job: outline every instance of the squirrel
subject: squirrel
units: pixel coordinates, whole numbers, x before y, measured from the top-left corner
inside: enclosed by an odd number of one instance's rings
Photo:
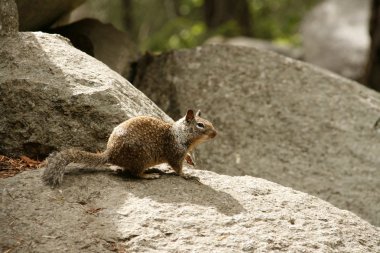
[[[138,116],[125,121],[114,128],[109,138],[105,151],[98,153],[93,153],[75,149],[69,149],[53,153],[45,160],[45,170],[43,173],[42,178],[45,183],[53,187],[59,186],[62,182],[66,166],[71,163],[79,163],[92,166],[96,166],[108,163],[114,165],[121,167],[123,173],[127,173],[138,178],[149,179],[155,179],[161,176],[157,173],[144,173],[147,168],[163,163],[168,163],[177,174],[182,177],[187,178],[182,169],[183,160],[187,159],[188,152],[192,151],[196,146],[216,136],[216,131],[212,124],[201,117],[201,113],[199,110],[194,116],[194,111],[189,109],[184,117],[173,123],[168,123],[160,119],[149,116]]]

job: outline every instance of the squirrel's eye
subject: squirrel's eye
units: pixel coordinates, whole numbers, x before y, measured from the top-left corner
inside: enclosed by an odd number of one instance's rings
[[[197,123],[197,127],[200,128],[204,128],[204,124],[202,123]]]

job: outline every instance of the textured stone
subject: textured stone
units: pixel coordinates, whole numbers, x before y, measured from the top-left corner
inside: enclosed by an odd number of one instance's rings
[[[209,39],[204,44],[223,44],[236,46],[249,47],[257,48],[257,49],[273,51],[280,54],[299,60],[303,59],[303,51],[301,48],[297,48],[286,45],[279,45],[275,43],[268,40],[259,39],[255,38],[247,37],[239,37],[225,38],[217,36]]]
[[[168,121],[173,121],[161,111],[156,105],[121,76],[110,69],[104,64],[71,46],[66,39],[58,35],[52,35],[41,33],[20,33],[19,35],[0,40],[0,141],[0,153],[10,155],[44,156],[56,149],[74,146],[94,151],[103,149],[110,133],[115,126],[132,116],[149,115],[158,117]]]
[[[305,58],[306,61],[337,73],[348,78],[359,80],[364,73],[364,69],[367,59],[370,41],[369,34],[369,22],[370,0],[327,0],[316,6],[304,19],[301,29]]]
[[[350,212],[341,210],[324,201],[304,193],[264,180],[247,176],[241,177],[222,176],[212,172],[192,170],[187,172],[200,178],[200,183],[193,180],[185,180],[177,176],[165,176],[156,180],[142,180],[122,178],[109,172],[101,171],[72,169],[68,174],[61,188],[52,190],[40,182],[41,171],[25,172],[12,178],[0,180],[0,188],[2,192],[0,219],[0,247],[5,251],[11,249],[17,252],[206,252],[333,252],[380,252],[380,230]]]
[[[14,0],[0,0],[0,36],[6,36],[16,34],[18,31],[18,17],[17,6]]]
[[[204,116],[211,120],[219,134],[213,142],[204,144],[200,149],[198,157],[205,167],[220,173],[232,175],[249,175],[261,177],[320,197],[343,209],[351,210],[374,224],[380,225],[380,123],[375,126],[380,116],[380,95],[359,84],[304,63],[269,52],[247,48],[217,45],[177,51],[157,56],[148,56],[138,64],[136,79],[132,82],[171,116],[175,118],[182,114],[190,107],[202,109]]]

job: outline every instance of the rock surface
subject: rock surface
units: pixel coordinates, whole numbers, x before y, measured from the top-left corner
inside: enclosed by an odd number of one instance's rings
[[[18,17],[17,6],[14,0],[0,0],[0,36],[6,36],[15,34],[18,32],[18,28],[19,24],[18,21]]]
[[[190,107],[202,109],[205,118],[210,119],[218,131],[217,139],[200,147],[198,158],[205,166],[221,174],[258,176],[320,197],[343,209],[351,210],[376,225],[380,225],[380,125],[374,126],[380,116],[380,95],[358,84],[312,66],[269,52],[248,48],[217,45],[201,47],[196,49],[176,51],[158,56],[148,56],[138,64],[138,73],[133,83],[172,117],[176,118]]]
[[[0,40],[0,138],[1,142],[0,153],[8,155],[18,155],[22,154],[34,157],[38,155],[46,155],[53,150],[71,146],[75,146],[94,151],[103,149],[110,133],[116,125],[133,116],[142,115],[152,115],[171,121],[156,105],[121,76],[102,63],[71,46],[67,40],[60,36],[41,33],[21,33],[16,36]]]
[[[34,31],[43,29],[48,27],[53,24],[56,20],[66,13],[67,13],[75,8],[86,0],[64,0],[66,1],[58,0],[32,0],[34,1],[26,0],[16,0],[17,5],[18,9],[20,26],[20,31]]]
[[[128,78],[131,69],[130,67],[132,63],[136,61],[139,55],[137,47],[132,42],[129,38],[127,33],[117,30],[110,24],[104,24],[97,20],[93,19],[85,19],[62,27],[54,28],[48,32],[57,33],[69,38],[75,47],[101,61],[107,65],[112,69],[126,78]]]
[[[301,29],[301,33],[306,61],[337,73],[348,78],[359,80],[363,75],[369,49],[370,42],[368,25],[369,25],[370,0],[327,0],[316,6],[304,19]]]
[[[194,170],[190,172],[200,178],[200,182],[192,180],[185,180],[176,176],[164,176],[156,180],[143,180],[123,178],[109,172],[98,172],[87,169],[81,171],[72,169],[67,175],[61,188],[53,190],[43,185],[40,180],[41,170],[23,173],[11,178],[0,180],[0,188],[2,192],[0,219],[0,246],[4,251],[11,249],[17,252],[209,252],[357,252],[380,252],[380,230],[350,212],[341,210],[315,197],[260,179],[247,176],[241,177],[222,176],[211,172]]]
[[[223,44],[235,46],[251,47],[263,50],[267,50],[275,52],[295,59],[299,59],[299,60],[303,59],[303,50],[299,48],[292,47],[284,45],[279,45],[275,43],[268,40],[246,37],[239,37],[225,38],[216,36],[211,38],[204,43],[207,44]]]
[[[62,17],[54,23],[54,26],[64,26],[69,24],[74,23],[83,19],[94,19],[98,20],[103,23],[107,24],[111,24],[119,30],[124,30],[127,28],[125,23],[121,20],[124,20],[124,11],[134,11],[127,8],[128,4],[124,4],[123,1],[96,0],[98,1],[85,1],[84,3]],[[123,8],[123,11],[119,11],[115,12],[114,10],[118,10]]]

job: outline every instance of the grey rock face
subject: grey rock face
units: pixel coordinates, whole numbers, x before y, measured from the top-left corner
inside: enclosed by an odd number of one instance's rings
[[[0,219],[0,247],[5,251],[11,248],[17,252],[210,252],[367,252],[380,252],[380,230],[350,212],[341,210],[315,197],[260,179],[247,176],[241,177],[222,176],[211,172],[193,170],[189,172],[200,178],[200,183],[192,180],[185,180],[176,176],[165,176],[156,180],[137,180],[122,178],[105,171],[84,170],[80,171],[72,169],[60,189],[52,190],[41,183],[40,179],[41,171],[25,172],[14,177],[0,180],[0,188],[2,192]]]
[[[252,49],[217,45],[173,52],[154,57],[150,56],[140,63],[134,85],[146,94],[171,116],[175,118],[182,114],[188,107],[199,108],[203,111],[203,115],[213,123],[219,134],[212,142],[204,144],[200,149],[198,157],[203,167],[231,175],[251,175],[271,180],[320,197],[343,209],[351,210],[374,224],[380,225],[380,154],[380,130],[373,126],[380,116],[380,95],[358,84],[312,66],[268,52]]]
[[[18,17],[17,6],[14,0],[0,0],[0,36],[6,36],[16,34],[18,31]]]
[[[171,121],[153,102],[131,85],[125,79],[102,63],[71,46],[66,39],[60,36],[41,33],[21,33],[17,36],[0,40],[0,127],[1,153],[11,155],[25,154],[30,156],[45,155],[55,149],[75,146],[94,151],[103,149],[114,126],[133,116],[142,115],[151,115]]]
[[[370,0],[327,0],[316,6],[304,19],[301,30],[301,35],[303,40],[304,52],[306,61],[337,73],[348,78],[356,80],[362,77],[368,54],[370,41],[369,34],[369,22]]]
[[[17,5],[20,19],[20,31],[31,31],[40,30],[48,27],[55,21],[63,15],[67,13],[75,8],[85,1],[83,0],[64,0],[66,1],[58,0],[32,0],[34,1],[26,0],[16,0]]]
[[[205,42],[207,44],[223,44],[244,47],[251,47],[263,50],[267,50],[275,52],[295,59],[299,59],[299,60],[303,59],[303,51],[302,49],[289,46],[282,45],[278,45],[273,42],[266,40],[254,38],[246,37],[235,37],[229,38],[217,37],[213,37]]]

